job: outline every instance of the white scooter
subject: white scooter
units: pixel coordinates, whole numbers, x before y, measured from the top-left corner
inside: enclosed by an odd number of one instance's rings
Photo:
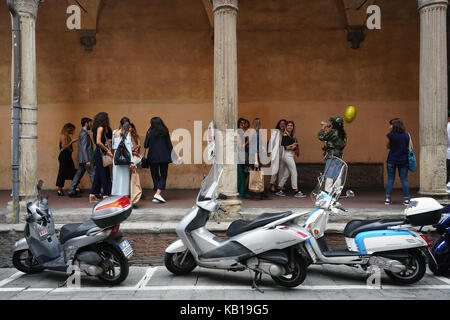
[[[294,223],[295,219],[308,211],[297,212],[265,213],[251,221],[238,220],[233,222],[226,232],[228,239],[220,238],[208,231],[205,226],[211,215],[215,213],[220,224],[218,210],[226,211],[220,205],[218,200],[226,198],[218,193],[218,184],[223,170],[218,164],[214,163],[209,174],[204,180],[195,205],[180,222],[176,229],[177,234],[180,238],[166,249],[165,258],[165,265],[168,270],[177,275],[182,275],[190,272],[197,266],[208,268],[235,271],[253,270],[255,274],[253,281],[253,288],[260,290],[256,284],[261,278],[262,273],[269,274],[277,284],[286,287],[294,287],[300,285],[306,277],[308,256],[305,249],[306,240],[310,237],[305,229]],[[208,134],[208,153],[210,160],[214,160],[215,156],[214,127],[211,121]]]
[[[339,158],[333,158],[327,166],[324,174],[319,177],[319,183],[310,196],[316,204],[316,208],[309,216],[303,225],[310,237],[305,245],[313,264],[335,264],[362,267],[365,271],[369,266],[373,265],[385,270],[386,274],[395,282],[403,284],[409,284],[417,282],[424,276],[426,269],[426,260],[432,257],[429,251],[430,244],[427,238],[415,229],[416,227],[435,224],[440,220],[442,206],[435,200],[431,198],[419,198],[411,199],[410,204],[405,210],[405,219],[399,220],[353,220],[346,225],[344,232],[347,248],[330,249],[327,244],[324,235],[330,213],[341,214],[346,211],[338,201],[345,184],[347,173],[347,164]],[[347,190],[347,197],[354,196],[353,191]]]

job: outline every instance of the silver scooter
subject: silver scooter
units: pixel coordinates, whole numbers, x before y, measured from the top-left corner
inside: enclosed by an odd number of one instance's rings
[[[223,170],[215,161],[214,127],[212,122],[209,127],[208,138],[208,155],[213,164],[209,174],[203,181],[195,206],[189,211],[176,228],[176,232],[180,239],[169,246],[165,253],[165,266],[171,272],[177,275],[183,275],[189,273],[197,266],[208,268],[235,271],[254,270],[254,276],[252,287],[260,291],[257,284],[263,273],[271,276],[276,283],[285,287],[294,287],[299,285],[305,280],[308,262],[305,244],[310,237],[305,229],[294,223],[295,219],[306,213],[305,211],[295,212],[265,213],[251,221],[237,220],[231,223],[226,233],[229,238],[225,239],[220,238],[208,231],[205,226],[211,215],[215,214],[220,224],[218,210],[225,211],[220,205],[219,200],[227,197],[218,194],[218,186]]]
[[[42,198],[41,191],[43,182],[40,180],[37,187],[37,200],[27,203],[27,213],[25,231],[25,237],[16,242],[11,248],[13,264],[18,270],[29,274],[38,273],[46,269],[55,271],[68,272],[75,270],[74,265],[79,271],[91,276],[96,276],[109,285],[116,285],[125,280],[128,275],[129,269],[128,260],[134,252],[128,240],[121,240],[123,236],[119,229],[120,225],[132,212],[132,202],[126,197],[110,197],[103,200],[94,207],[91,219],[83,223],[67,224],[61,228],[59,240],[56,235],[53,215],[48,206],[48,198]]]

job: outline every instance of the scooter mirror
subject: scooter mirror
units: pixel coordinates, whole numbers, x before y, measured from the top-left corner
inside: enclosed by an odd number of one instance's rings
[[[353,191],[351,190],[347,190],[346,193],[346,197],[350,198],[355,197],[355,195]]]

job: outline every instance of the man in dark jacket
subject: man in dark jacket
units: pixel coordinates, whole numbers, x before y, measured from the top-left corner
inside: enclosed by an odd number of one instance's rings
[[[79,165],[71,185],[68,193],[69,197],[82,197],[76,189],[81,179],[87,170],[92,184],[95,172],[94,167],[92,163],[93,153],[93,143],[88,130],[91,130],[92,124],[92,119],[86,117],[81,120],[82,129],[79,134],[78,144],[77,161]]]

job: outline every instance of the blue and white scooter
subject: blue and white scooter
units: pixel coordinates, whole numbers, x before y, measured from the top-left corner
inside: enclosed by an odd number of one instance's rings
[[[323,264],[346,265],[356,267],[361,266],[365,271],[371,266],[377,266],[385,271],[388,276],[395,282],[403,284],[410,284],[418,281],[425,275],[427,259],[431,258],[428,247],[428,241],[425,236],[418,232],[414,227],[435,224],[440,218],[442,206],[435,200],[431,198],[416,198],[411,200],[409,205],[405,210],[405,219],[397,220],[353,220],[346,225],[344,232],[347,248],[332,249],[328,247],[324,236],[330,213],[340,214],[346,211],[338,201],[345,184],[347,173],[347,164],[339,158],[333,158],[328,165],[324,174],[319,177],[319,183],[310,196],[316,204],[316,208],[306,220],[303,226],[311,236],[305,245],[313,264]],[[353,191],[348,190],[347,197],[354,197]]]

